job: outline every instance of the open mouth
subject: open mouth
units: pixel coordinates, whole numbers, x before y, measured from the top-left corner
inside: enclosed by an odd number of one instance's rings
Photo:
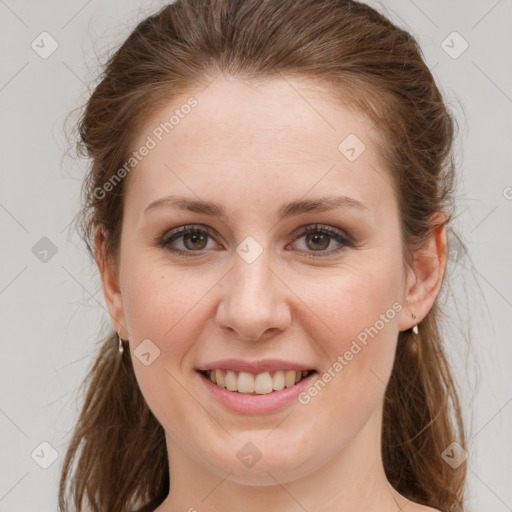
[[[219,369],[213,370],[198,370],[202,374],[214,384],[221,388],[234,392],[245,394],[259,395],[268,394],[296,385],[302,380],[317,372],[314,370],[280,370],[255,374],[249,372]]]

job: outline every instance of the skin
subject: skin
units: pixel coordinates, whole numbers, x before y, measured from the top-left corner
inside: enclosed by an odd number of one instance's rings
[[[150,118],[133,146],[139,148],[154,128],[193,95],[199,103],[130,173],[126,191],[119,269],[105,259],[101,234],[96,236],[105,300],[117,331],[129,344],[136,377],[146,401],[165,430],[169,459],[171,492],[157,512],[196,510],[214,512],[277,510],[282,511],[396,511],[406,506],[408,512],[434,510],[409,501],[392,489],[384,474],[380,448],[381,418],[385,385],[390,377],[398,333],[422,321],[438,295],[446,268],[447,244],[445,227],[438,229],[410,267],[403,266],[397,198],[379,153],[371,120],[335,102],[326,91],[304,80],[275,80],[257,85],[221,75],[205,88],[177,98]],[[370,326],[397,301],[404,307],[368,343],[306,406],[297,402],[277,412],[254,416],[231,412],[212,399],[194,369],[200,365],[229,356],[252,360],[278,358],[306,364],[322,373],[346,352],[361,331]],[[346,207],[322,213],[306,213],[278,222],[277,210],[283,203],[297,199],[311,199],[335,193],[350,196],[366,204],[367,211]],[[352,235],[358,247],[346,246],[340,254],[323,255],[306,234],[295,240],[293,234],[299,227],[318,223]],[[221,203],[229,216],[228,222],[203,214],[162,207],[143,214],[147,204],[171,193]],[[176,227],[197,223],[214,231],[203,245],[178,238],[171,246],[194,254],[187,259],[152,243]],[[337,149],[340,142],[353,132],[367,147],[355,161],[350,161]],[[249,235],[262,246],[263,253],[250,264],[237,254],[236,247]],[[148,367],[141,363],[133,352],[148,337],[161,353]],[[253,443],[263,455],[255,465],[247,468],[236,455],[247,442]],[[340,246],[332,236],[323,248],[324,253]]]

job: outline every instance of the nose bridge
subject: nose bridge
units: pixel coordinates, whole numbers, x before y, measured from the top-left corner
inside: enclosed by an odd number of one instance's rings
[[[275,299],[275,286],[274,277],[269,268],[272,264],[272,255],[265,241],[260,242],[250,235],[240,243],[236,249],[237,254],[235,258],[231,286],[231,296],[235,303],[256,306],[262,311],[266,308],[270,308]]]
[[[232,270],[227,277],[227,281],[218,311],[219,327],[230,328],[236,331],[239,337],[249,339],[259,339],[267,330],[276,328],[283,329],[288,318],[282,285],[271,270],[273,264],[271,252],[252,237],[247,237],[236,249]]]
[[[270,250],[265,248],[251,237],[240,243],[236,250],[237,254],[234,265],[232,294],[238,295],[238,299],[242,301],[247,300],[260,300],[262,295],[265,294],[267,299],[272,299],[272,285],[273,275],[268,268],[272,264],[271,259]]]

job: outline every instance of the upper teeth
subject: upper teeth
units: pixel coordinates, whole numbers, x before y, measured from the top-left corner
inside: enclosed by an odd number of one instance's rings
[[[290,387],[309,374],[309,371],[281,370],[273,372],[265,372],[257,374],[242,371],[238,372],[231,370],[214,369],[206,372],[211,381],[221,387],[226,388],[231,391],[237,391],[243,393],[248,393],[267,394],[272,392],[281,390],[285,387]]]

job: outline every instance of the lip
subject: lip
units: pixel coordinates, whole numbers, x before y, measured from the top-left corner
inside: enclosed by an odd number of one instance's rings
[[[288,388],[266,394],[256,395],[233,392],[216,385],[200,371],[198,369],[197,374],[213,398],[226,408],[232,411],[243,414],[268,414],[282,409],[296,401],[300,393],[311,384],[312,380],[318,373],[314,372],[301,380],[296,384]],[[296,369],[308,369],[300,367]],[[243,369],[239,371],[247,371]]]
[[[228,359],[218,360],[199,367],[197,370],[201,371],[217,369],[231,370],[240,372],[241,371],[257,374],[259,373],[283,370],[294,370],[298,371],[309,370],[315,370],[314,368],[296,363],[288,361],[276,359],[267,359],[253,362],[232,358]]]

